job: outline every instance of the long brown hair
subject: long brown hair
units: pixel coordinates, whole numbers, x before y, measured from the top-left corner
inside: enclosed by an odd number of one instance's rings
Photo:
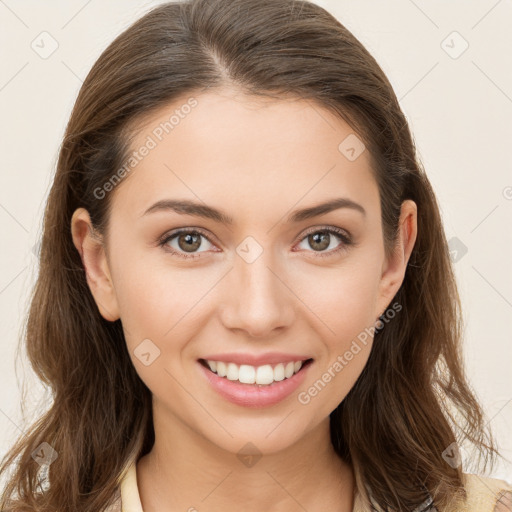
[[[120,320],[109,322],[101,316],[87,284],[80,256],[71,239],[70,222],[75,208],[86,207],[99,234],[107,233],[111,195],[99,198],[97,191],[126,163],[137,121],[179,97],[226,85],[254,94],[278,99],[285,95],[299,97],[330,109],[351,125],[372,155],[374,176],[379,186],[386,254],[390,256],[396,239],[401,202],[410,198],[418,205],[418,234],[402,285],[392,302],[402,305],[395,318],[376,332],[369,360],[351,391],[330,416],[331,440],[338,455],[353,465],[356,476],[382,509],[410,510],[424,502],[429,492],[438,508],[464,493],[461,466],[448,465],[443,453],[452,443],[471,442],[486,464],[498,454],[491,433],[486,431],[483,412],[467,381],[462,362],[460,301],[436,198],[417,155],[411,132],[391,85],[374,58],[338,20],[317,5],[301,0],[195,0],[160,4],[119,35],[98,58],[81,87],[61,145],[56,172],[46,205],[38,276],[26,322],[26,352],[37,375],[51,391],[52,405],[3,458],[0,475],[17,462],[0,501],[2,510],[72,511],[101,512],[112,500],[123,468],[129,459],[148,453],[154,441],[151,393],[138,376],[129,357]],[[31,454],[45,442],[59,454],[50,466],[39,466]]]

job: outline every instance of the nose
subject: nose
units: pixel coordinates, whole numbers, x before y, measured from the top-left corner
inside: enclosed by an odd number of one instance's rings
[[[249,263],[242,258],[237,256],[224,284],[226,288],[223,295],[225,299],[221,308],[221,321],[227,329],[245,331],[247,336],[255,338],[269,338],[291,325],[294,320],[294,304],[297,300],[292,291],[293,287],[287,281],[286,272],[282,271],[267,255],[270,251],[265,251],[254,261]]]

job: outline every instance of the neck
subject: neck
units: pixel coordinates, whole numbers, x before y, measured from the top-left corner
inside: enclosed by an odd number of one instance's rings
[[[205,509],[210,512],[243,510],[250,512],[265,510],[269,512],[287,512],[292,510],[352,512],[355,480],[351,466],[344,462],[335,452],[330,441],[329,418],[308,432],[297,442],[279,451],[250,458],[221,448],[179,421],[158,422],[155,417],[155,442],[150,452],[137,462],[137,478],[140,497],[144,512]],[[248,440],[244,440],[239,446],[244,446]]]

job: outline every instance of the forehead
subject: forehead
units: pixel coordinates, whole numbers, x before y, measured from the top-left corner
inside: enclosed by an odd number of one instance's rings
[[[340,117],[313,101],[288,97],[274,99],[251,96],[225,88],[204,93],[185,95],[146,117],[138,124],[136,136],[132,139],[131,150],[140,155],[117,192],[130,200],[131,208],[141,214],[149,202],[169,196],[207,201],[209,197],[219,205],[226,201],[242,203],[260,210],[265,205],[280,204],[291,207],[302,198],[309,204],[329,196],[347,195],[362,201],[364,196],[375,195],[376,187],[371,170],[371,159],[354,130]]]

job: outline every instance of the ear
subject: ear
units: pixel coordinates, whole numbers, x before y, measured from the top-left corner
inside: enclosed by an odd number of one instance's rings
[[[83,208],[78,208],[73,214],[71,221],[71,231],[74,244],[80,255],[86,274],[87,282],[101,315],[108,321],[114,321],[120,318],[118,305],[114,287],[102,238],[94,229],[87,210]]]
[[[405,200],[401,206],[401,212],[399,222],[399,237],[392,255],[384,262],[379,287],[379,295],[377,303],[376,319],[383,314],[398,291],[403,282],[407,266],[408,261],[412,252],[417,235],[417,207],[415,202],[411,200]]]

